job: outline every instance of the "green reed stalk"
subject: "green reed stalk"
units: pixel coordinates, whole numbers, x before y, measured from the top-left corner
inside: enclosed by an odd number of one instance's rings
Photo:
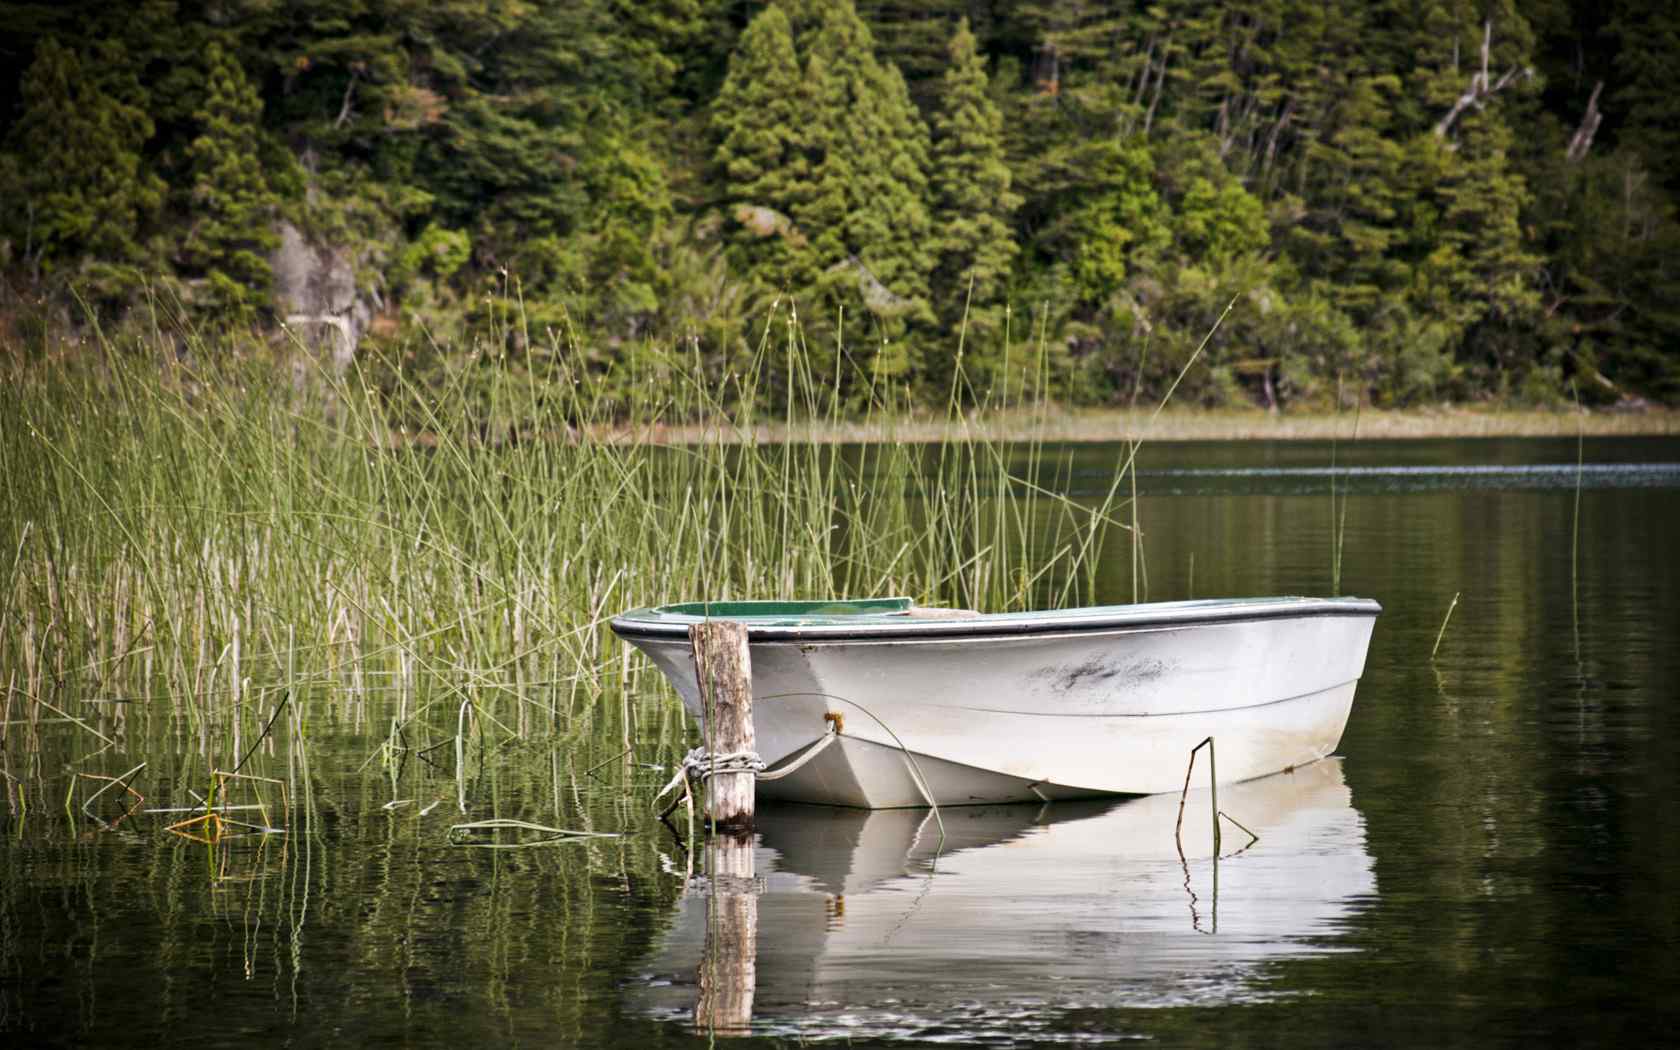
[[[1437,653],[1450,618],[1459,601],[1460,593],[1456,592],[1444,616],[1432,649],[1430,658],[1432,662]]]
[[[1580,652],[1579,581],[1579,535],[1581,498],[1584,469],[1584,425],[1577,386],[1571,381],[1571,391],[1575,403],[1578,424],[1577,441],[1577,473],[1575,481],[1572,516],[1571,565],[1572,634],[1577,660]]]

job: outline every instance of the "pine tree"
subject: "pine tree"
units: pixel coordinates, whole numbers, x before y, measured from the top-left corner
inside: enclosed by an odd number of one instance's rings
[[[934,261],[930,246],[931,219],[928,208],[929,133],[910,100],[904,80],[895,67],[872,62],[863,63],[848,86],[852,107],[850,118],[838,122],[845,132],[829,156],[845,152],[853,174],[848,183],[851,210],[845,225],[847,247],[896,298],[917,303],[900,308],[905,315],[927,315],[928,275]],[[880,314],[894,311],[872,304],[871,311]]]
[[[876,60],[874,37],[848,0],[794,0],[790,5],[801,14],[794,20],[806,27],[799,38],[800,52],[807,57],[806,81],[810,85],[809,146],[813,154],[812,180],[820,197],[829,192],[845,200],[849,209],[841,223],[840,247],[863,261],[878,278],[901,298],[925,298],[927,269],[927,200],[928,132],[909,99],[905,82],[895,67]]]
[[[1509,161],[1514,138],[1509,124],[1533,86],[1521,71],[1528,68],[1532,35],[1518,14],[1444,2],[1421,6],[1414,27],[1416,64],[1408,73],[1406,96],[1423,104],[1396,110],[1395,138],[1405,135],[1405,189],[1398,202],[1398,237],[1389,254],[1411,268],[1407,301],[1414,318],[1432,332],[1426,339],[1411,335],[1392,340],[1384,355],[1385,384],[1396,399],[1403,400],[1426,392],[1437,396],[1468,360],[1481,357],[1491,372],[1526,372],[1536,356],[1529,336],[1536,320],[1538,263],[1519,219],[1529,200],[1528,186]],[[1477,82],[1486,46],[1489,81],[1477,103],[1466,108],[1461,99]],[[1433,357],[1419,347],[1439,344]]]
[[[805,143],[810,104],[796,55],[789,20],[781,7],[773,4],[756,17],[742,34],[730,61],[728,74],[713,106],[712,129],[719,142],[714,156],[731,221],[738,262],[765,283],[780,290],[811,279],[813,271],[806,234],[795,227],[792,216],[807,200],[810,174]]]
[[[1674,89],[1677,71],[1676,56],[1680,54],[1680,15],[1671,4],[1630,1],[1618,4],[1610,29],[1620,42],[1612,104],[1627,114],[1624,138],[1641,153],[1646,164],[1671,193],[1680,193],[1680,100]]]
[[[587,277],[583,286],[570,291],[590,293],[591,309],[583,313],[583,320],[593,323],[609,339],[641,339],[657,334],[648,329],[662,307],[654,290],[660,282],[656,272],[655,239],[674,214],[664,170],[647,149],[627,140],[608,124],[592,136],[592,147],[580,169],[592,206],[585,239],[587,243]]]
[[[965,18],[949,43],[949,65],[934,121],[935,137],[933,153],[934,227],[939,261],[932,282],[932,293],[940,318],[951,333],[966,324],[968,332],[963,341],[969,375],[977,390],[984,390],[998,352],[1009,272],[1018,252],[1010,222],[1022,198],[1011,189],[1011,173],[1004,157],[1002,118],[989,93],[985,64]],[[949,338],[929,344],[935,349],[923,366],[926,378],[935,385],[949,382],[954,344]]]
[[[1168,211],[1155,186],[1155,166],[1152,152],[1141,138],[1093,143],[1081,155],[1079,179],[1067,186],[1070,205],[1055,228],[1053,243],[1070,266],[1076,297],[1090,307],[1101,308],[1123,285],[1131,269],[1147,266],[1172,242]]]
[[[1624,147],[1608,153],[1595,152],[1577,163],[1561,163],[1541,185],[1538,212],[1552,226],[1547,269],[1547,313],[1554,318],[1551,334],[1557,348],[1567,351],[1570,371],[1582,376],[1581,397],[1617,398],[1635,394],[1674,403],[1680,400],[1680,313],[1675,307],[1680,278],[1680,215],[1634,148]]]
[[[948,62],[949,41],[960,21],[966,24],[970,16],[967,12],[978,6],[967,0],[856,0],[856,8],[877,42],[877,59],[898,68],[918,109],[930,118],[938,106]]]
[[[1179,247],[1193,260],[1221,264],[1239,256],[1264,250],[1270,242],[1262,205],[1233,178],[1221,171],[1210,174],[1198,174],[1192,178],[1178,206],[1175,218]]]
[[[259,140],[262,105],[255,88],[235,58],[213,43],[206,54],[206,97],[196,115],[201,131],[188,147],[192,224],[181,247],[181,260],[188,271],[203,276],[206,288],[202,304],[219,312],[222,320],[247,322],[259,308],[267,307],[274,277],[267,258],[279,241],[273,228],[278,200],[269,185],[260,162]]]
[[[846,352],[868,382],[906,378],[912,361],[905,341],[913,326],[931,322],[926,279],[933,266],[927,196],[928,133],[896,68],[875,59],[873,37],[848,0],[789,0],[763,10],[745,30],[731,59],[731,71],[713,110],[713,126],[722,141],[716,157],[726,176],[726,211],[737,223],[736,240],[741,257],[809,301],[803,315],[812,347],[825,349],[841,312],[872,323],[847,323],[846,332],[858,334],[859,346]]]
[[[799,0],[808,9],[817,8],[803,41],[809,59],[806,76],[815,106],[812,116],[814,199],[823,204],[823,214],[796,212],[796,220],[819,240],[826,310],[861,306],[876,323],[866,350],[855,351],[872,380],[898,381],[908,376],[912,360],[908,339],[910,324],[933,321],[928,304],[927,276],[933,265],[927,202],[928,133],[896,68],[875,60],[873,36],[849,1]],[[833,215],[835,201],[845,201],[844,216]]]
[[[1392,99],[1400,90],[1398,77],[1354,75],[1345,85],[1327,138],[1310,144],[1308,162],[1314,178],[1306,193],[1312,205],[1304,221],[1290,229],[1290,246],[1309,277],[1324,276],[1336,290],[1339,306],[1367,321],[1395,301],[1392,296],[1405,288],[1408,268],[1389,251],[1401,234],[1398,225],[1400,199],[1404,192],[1401,146],[1384,133],[1390,125]]]
[[[927,207],[927,130],[896,67],[875,59],[875,39],[849,0],[823,4],[805,48],[824,79],[810,75],[823,108],[814,120],[827,139],[822,168],[815,172],[822,196],[847,201],[842,238],[843,258],[828,260],[823,285],[832,296],[828,309],[860,305],[875,322],[869,341],[853,352],[873,380],[899,381],[908,379],[912,364],[911,325],[934,322],[927,300],[927,275],[932,268],[931,221]]]
[[[12,236],[30,265],[46,272],[86,259],[100,265],[108,276],[111,264],[132,264],[143,260],[142,229],[162,205],[163,184],[146,166],[141,150],[154,128],[144,108],[144,96],[124,48],[114,43],[99,44],[84,57],[49,38],[42,42],[21,86],[22,113],[7,139],[7,152],[25,161],[16,166],[16,185],[3,188],[15,205],[6,209]]]
[[[1417,187],[1412,195],[1413,205],[1438,212],[1439,227],[1412,235],[1434,248],[1427,261],[1417,267],[1416,283],[1438,282],[1445,301],[1423,302],[1412,296],[1419,310],[1435,317],[1452,318],[1457,327],[1449,336],[1460,357],[1480,356],[1498,372],[1524,372],[1534,361],[1536,348],[1528,337],[1538,319],[1540,261],[1520,220],[1531,198],[1525,180],[1509,164],[1512,135],[1499,110],[1488,110],[1462,118],[1451,151],[1433,134],[1419,149],[1441,148],[1445,155],[1436,168],[1437,178],[1430,184]]]
[[[1173,38],[1181,47],[1171,67],[1163,74],[1168,83],[1155,125],[1170,125],[1179,133],[1211,136],[1224,165],[1255,187],[1263,184],[1278,159],[1280,149],[1287,151],[1293,136],[1289,133],[1300,114],[1300,81],[1315,77],[1322,57],[1314,51],[1314,16],[1323,19],[1323,9],[1292,11],[1292,0],[1231,0],[1213,6],[1174,0]]]

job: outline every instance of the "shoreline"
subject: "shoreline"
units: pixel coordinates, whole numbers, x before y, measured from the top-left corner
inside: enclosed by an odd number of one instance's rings
[[[1680,410],[1661,408],[1635,410],[1491,409],[1443,406],[1429,409],[1395,410],[1366,409],[1355,412],[1286,414],[1254,410],[1164,410],[1157,416],[1146,410],[1015,411],[982,414],[947,420],[913,418],[871,422],[763,423],[750,428],[751,439],[759,443],[925,443],[968,440],[1007,442],[1035,440],[1063,443],[1268,440],[1277,441],[1418,440],[1452,438],[1601,437],[1680,437]],[[634,427],[607,427],[589,433],[596,441],[662,444],[743,443],[750,433],[742,427],[705,424],[657,424]]]

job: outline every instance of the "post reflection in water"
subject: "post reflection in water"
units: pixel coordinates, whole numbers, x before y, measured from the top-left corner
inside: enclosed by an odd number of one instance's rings
[[[752,1019],[755,993],[759,886],[755,877],[755,855],[751,836],[739,836],[725,832],[714,837],[705,847],[710,890],[704,896],[706,928],[703,954],[697,972],[698,992],[692,1017],[697,1030],[722,1034],[746,1034]]]
[[[1048,1023],[1057,1009],[1221,1003],[1266,998],[1263,964],[1277,959],[1340,950],[1335,937],[1351,913],[1374,897],[1376,885],[1364,831],[1337,759],[1221,789],[1221,807],[1260,835],[1248,849],[1232,843],[1215,865],[1207,791],[1192,791],[1186,810],[1182,862],[1173,837],[1179,798],[1170,794],[1110,803],[946,808],[944,844],[929,810],[860,811],[789,805],[759,811],[755,883],[720,873],[687,895],[642,978],[629,988],[634,1008],[657,1017],[694,1020],[716,1032],[779,1032],[804,1036],[913,1034],[931,1029],[977,1037],[1012,1025]],[[756,986],[732,991],[745,1014],[719,1014],[709,966],[745,960],[729,972],[739,980],[756,973]],[[756,945],[740,941],[756,922]],[[757,898],[744,902],[740,891],[757,887]]]

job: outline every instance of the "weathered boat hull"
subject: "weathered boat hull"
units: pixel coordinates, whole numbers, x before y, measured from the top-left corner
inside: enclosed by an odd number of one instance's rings
[[[1378,606],[1363,600],[1275,599],[1262,601],[1171,603],[1020,616],[893,620],[893,615],[754,617],[749,602],[726,607],[749,626],[757,750],[772,769],[795,761],[837,722],[840,737],[793,774],[759,785],[762,797],[872,808],[989,803],[1174,791],[1183,784],[1188,750],[1208,736],[1215,737],[1220,780],[1247,780],[1324,758],[1336,748],[1348,718]],[[697,716],[701,707],[685,626],[628,613],[612,626],[651,658]]]

